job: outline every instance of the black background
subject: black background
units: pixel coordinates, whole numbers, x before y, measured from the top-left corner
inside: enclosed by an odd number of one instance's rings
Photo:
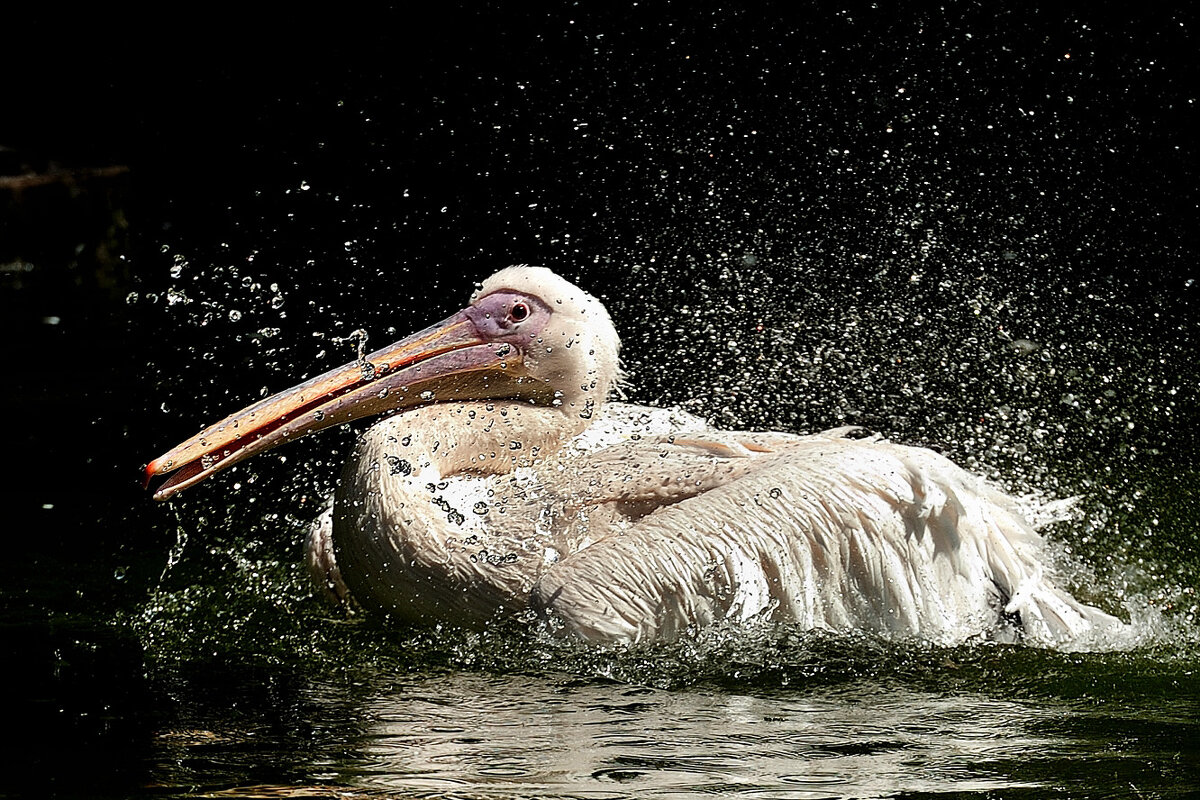
[[[402,5],[360,16],[251,12],[230,4],[200,9],[168,21],[130,12],[45,10],[13,21],[8,60],[14,65],[2,112],[4,144],[35,165],[129,169],[115,190],[122,260],[96,281],[72,254],[80,243],[23,219],[5,229],[6,258],[23,259],[37,268],[18,289],[5,291],[6,337],[18,386],[10,505],[38,518],[41,505],[80,509],[84,526],[63,530],[69,551],[91,541],[92,503],[124,510],[138,502],[126,477],[149,456],[181,437],[165,420],[140,417],[169,399],[176,425],[228,409],[261,387],[264,369],[273,389],[312,366],[314,330],[405,332],[461,304],[473,282],[504,263],[532,261],[551,264],[610,302],[630,287],[630,267],[677,259],[639,288],[655,308],[707,303],[713,314],[738,315],[742,250],[766,262],[744,280],[772,279],[772,260],[826,261],[796,276],[780,269],[773,289],[782,308],[800,292],[853,294],[857,304],[889,299],[870,278],[919,254],[923,231],[937,230],[930,276],[969,282],[971,274],[1034,298],[1026,322],[1094,290],[1100,300],[1121,299],[1111,321],[1094,322],[1082,337],[1145,322],[1152,312],[1178,322],[1137,335],[1173,337],[1176,363],[1186,363],[1195,290],[1197,185],[1194,20],[1189,13],[1150,14],[1122,3],[1072,10],[997,10],[983,4],[767,4],[751,8]],[[290,315],[277,349],[285,359],[246,359],[244,344],[197,320],[125,300],[129,291],[165,296],[172,257],[249,264],[238,277],[282,286]],[[626,348],[642,400],[676,400],[696,386],[680,373],[642,367],[644,348]],[[246,323],[280,321],[216,281],[199,289],[220,308],[243,306]],[[659,341],[667,323],[624,309],[627,341]],[[222,364],[222,385],[201,380],[184,389],[197,347]]]
[[[171,514],[149,501],[137,483],[141,464],[219,413],[353,355],[327,338],[369,327],[376,343],[439,318],[463,303],[473,282],[508,262],[551,264],[609,302],[625,335],[636,400],[674,403],[693,397],[721,422],[805,430],[843,422],[765,377],[722,388],[745,363],[720,355],[707,375],[660,363],[676,326],[664,309],[695,308],[698,327],[722,337],[796,308],[883,303],[897,298],[881,275],[906,274],[919,257],[927,284],[982,282],[1030,302],[1012,313],[1014,335],[1065,341],[1086,359],[1088,341],[1103,340],[1096,357],[1117,383],[1150,373],[1182,391],[1174,418],[1160,418],[1141,407],[1139,447],[1171,445],[1180,470],[1194,467],[1198,221],[1196,18],[1193,12],[1114,4],[1010,10],[987,4],[762,4],[746,10],[679,4],[556,5],[440,3],[369,12],[251,12],[237,4],[211,4],[154,15],[96,7],[15,16],[4,40],[7,78],[0,106],[0,144],[13,150],[9,171],[127,167],[121,176],[46,212],[12,210],[2,229],[3,260],[31,265],[0,285],[7,436],[5,617],[33,703],[31,738],[74,735],[97,755],[143,724],[137,651],[102,623],[111,608],[138,602],[175,537]],[[956,451],[971,444],[877,408],[845,389],[855,420]],[[337,441],[301,451],[329,480]],[[280,510],[292,504],[303,474],[277,482]],[[183,287],[193,302],[169,305],[170,289]],[[208,494],[184,513],[220,507]],[[765,364],[786,357],[761,344]],[[913,298],[937,310],[937,293]],[[279,328],[268,342],[254,331]]]

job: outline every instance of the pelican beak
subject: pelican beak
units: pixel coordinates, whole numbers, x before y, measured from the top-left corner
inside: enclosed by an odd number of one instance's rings
[[[155,500],[164,500],[226,467],[304,435],[353,420],[435,401],[522,396],[521,385],[529,380],[519,350],[509,344],[487,340],[480,333],[466,310],[367,356],[260,401],[208,427],[151,462],[145,469],[144,484],[147,488],[157,476],[169,476],[153,491]]]

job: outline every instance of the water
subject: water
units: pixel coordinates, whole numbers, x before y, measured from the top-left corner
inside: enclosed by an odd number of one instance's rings
[[[904,4],[718,11],[560,8],[549,14],[439,5],[444,20],[415,37],[407,9],[385,10],[341,36],[335,20],[307,37],[271,26],[177,33],[153,59],[87,30],[60,49],[90,54],[86,68],[38,70],[46,92],[13,86],[11,136],[78,158],[130,163],[138,192],[91,227],[65,211],[31,225],[0,217],[0,289],[7,461],[20,467],[3,485],[8,573],[0,586],[13,744],[3,749],[4,797],[696,797],[1189,797],[1200,787],[1200,438],[1196,101],[1194,12],[932,10]],[[136,486],[139,465],[226,411],[355,357],[358,330],[378,346],[449,314],[499,265],[526,261],[548,264],[604,299],[623,337],[631,401],[681,407],[726,427],[812,431],[851,423],[939,450],[1019,494],[1077,498],[1075,516],[1048,529],[1053,559],[1078,594],[1140,624],[1144,641],[1127,652],[1065,654],[1012,646],[936,648],[772,627],[716,628],[671,644],[630,650],[580,647],[527,629],[408,629],[337,614],[317,602],[302,575],[299,541],[333,484],[354,432],[335,429],[235,468],[159,506]]]
[[[1200,673],[1196,632],[1190,616],[1159,616],[1149,640],[1129,651],[1069,654],[1004,644],[944,648],[817,633],[784,626],[716,626],[671,643],[631,648],[583,646],[514,624],[476,633],[446,628],[410,628],[335,612],[313,598],[295,546],[254,538],[260,524],[302,526],[263,517],[196,516],[176,509],[180,525],[200,519],[200,530],[175,553],[178,558],[146,601],[119,615],[119,626],[141,650],[153,720],[141,745],[141,783],[156,795],[258,797],[615,797],[741,795],[770,797],[1021,796],[1187,796],[1200,776]]]
[[[730,794],[771,797],[886,797],[931,794],[958,796],[1184,796],[1196,785],[1200,728],[1196,644],[1176,631],[1169,641],[1119,653],[1064,653],[1001,645],[942,648],[813,633],[779,626],[718,627],[674,643],[629,649],[585,647],[514,626],[475,633],[444,629],[406,629],[334,613],[304,594],[303,577],[295,566],[248,559],[206,582],[161,593],[126,622],[146,646],[163,715],[145,752],[145,782],[158,794],[241,796],[679,797]],[[233,552],[214,555],[225,563],[239,561]]]
[[[146,779],[159,793],[240,796],[680,797],[730,794],[771,797],[1018,796],[1187,796],[1199,776],[1200,680],[1194,627],[1177,624],[1131,652],[1067,654],[1004,644],[942,648],[816,633],[780,626],[716,626],[681,641],[638,648],[582,646],[514,625],[476,633],[440,628],[404,628],[333,612],[311,598],[296,562],[269,559],[262,544],[239,539],[183,560],[153,599],[125,621],[144,645],[170,716],[156,727],[146,758]],[[186,576],[194,568],[207,577],[202,585]]]
[[[290,791],[325,796],[608,797],[677,797],[731,794],[768,797],[887,797],[912,794],[1065,796],[1174,796],[1197,779],[1197,688],[1193,657],[1164,648],[1120,655],[1066,655],[999,646],[942,650],[826,638],[798,631],[722,632],[679,646],[604,652],[527,639],[514,630],[483,636],[386,631],[368,628],[352,640],[359,651],[335,664],[241,671],[209,664],[203,676],[177,674],[190,706],[182,717],[157,734],[152,775],[161,785],[255,797]]]
[[[904,793],[1043,796],[1056,791],[1090,794],[1118,779],[1126,791],[1156,794],[1183,775],[1180,763],[1163,758],[1159,748],[1180,747],[1187,728],[1160,711],[1161,729],[1126,729],[1119,737],[1105,731],[1118,720],[1085,708],[1028,703],[972,694],[902,690],[866,682],[795,696],[760,696],[709,690],[670,691],[588,681],[561,675],[510,676],[452,673],[384,681],[360,697],[356,735],[340,747],[355,750],[352,760],[332,746],[307,779],[330,790],[401,796],[561,796],[595,798],[707,796],[725,794],[755,797],[889,797]],[[179,732],[165,737],[164,749],[191,766],[171,778],[205,781],[205,769],[250,747],[248,741],[272,733],[253,729]],[[324,708],[337,707],[340,692],[335,687],[316,687],[307,701]],[[1084,752],[1091,753],[1088,768],[1062,769]],[[266,790],[251,787],[230,794],[253,796]],[[1089,769],[1104,780],[1089,779]]]

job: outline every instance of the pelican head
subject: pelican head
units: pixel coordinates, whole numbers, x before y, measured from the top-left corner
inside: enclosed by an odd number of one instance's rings
[[[468,307],[435,325],[351,363],[342,366],[251,405],[210,426],[151,462],[145,469],[145,485],[160,476],[167,476],[154,492],[155,499],[163,500],[228,466],[309,433],[371,415],[384,414],[424,404],[454,400],[514,400],[561,409],[580,431],[603,403],[619,377],[619,339],[607,312],[598,300],[544,267],[512,266],[493,275],[481,284]]]
[[[483,330],[494,330],[494,337],[513,336],[512,344],[521,351],[524,367],[535,381],[554,390],[553,404],[586,415],[606,399],[619,377],[618,357],[620,342],[610,317],[600,301],[544,267],[514,266],[502,270],[487,279],[473,296],[467,313],[483,314],[486,318],[476,323]]]

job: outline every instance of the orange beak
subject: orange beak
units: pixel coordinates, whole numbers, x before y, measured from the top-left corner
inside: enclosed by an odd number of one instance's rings
[[[148,488],[156,476],[169,476],[153,491],[155,500],[164,500],[220,470],[259,453],[317,431],[357,419],[437,401],[491,397],[520,397],[520,384],[529,380],[519,351],[511,345],[484,339],[466,311],[351,363],[335,369],[258,402],[210,426],[149,463],[145,468],[144,485]]]

